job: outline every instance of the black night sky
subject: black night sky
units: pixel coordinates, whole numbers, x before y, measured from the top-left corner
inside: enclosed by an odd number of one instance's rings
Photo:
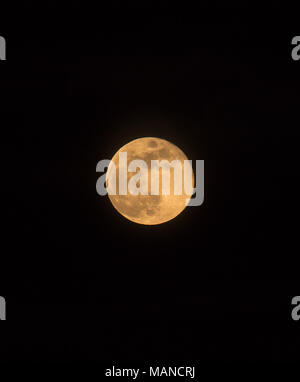
[[[146,6],[118,5],[93,11],[85,9],[78,0],[65,14],[57,2],[37,9],[30,5],[24,6],[24,16],[13,21],[1,13],[0,35],[7,40],[7,61],[0,62],[2,183],[1,191],[3,224],[0,275],[0,295],[5,296],[8,304],[8,318],[0,333],[5,344],[0,351],[4,359],[33,360],[92,360],[100,362],[157,361],[205,362],[235,361],[294,360],[298,357],[300,324],[291,319],[291,298],[299,294],[299,128],[298,123],[300,63],[291,59],[291,38],[300,33],[291,20],[292,15],[277,8],[264,15],[241,8],[213,8],[186,12],[169,4],[154,9],[149,1]],[[102,159],[110,159],[119,148],[133,139],[147,136],[163,138],[178,145],[192,160],[205,159],[205,203],[199,207],[188,208],[174,220],[159,226],[142,226],[128,221],[116,212],[107,197],[100,197],[96,192],[96,163]]]

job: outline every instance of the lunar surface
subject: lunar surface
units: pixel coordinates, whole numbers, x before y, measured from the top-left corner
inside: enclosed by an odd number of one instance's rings
[[[187,201],[190,199],[191,195],[186,194],[184,188],[184,160],[188,159],[184,153],[175,145],[163,139],[147,137],[134,140],[120,148],[118,152],[114,155],[111,161],[116,165],[116,176],[115,180],[116,188],[116,195],[108,195],[111,202],[117,211],[126,218],[136,223],[147,225],[157,225],[168,221],[176,217],[185,209]],[[148,195],[133,195],[129,192],[125,195],[119,195],[119,152],[127,152],[127,166],[132,161],[137,159],[145,161],[148,167]],[[162,171],[160,168],[159,181],[159,190],[158,195],[151,195],[151,160],[167,160],[170,162],[174,160],[180,160],[182,167],[182,194],[177,196],[174,192],[174,171],[171,167],[170,176],[170,195],[164,195],[162,191]],[[112,168],[112,164],[110,164],[106,174],[106,184],[109,185],[112,180],[113,173]],[[136,173],[132,172],[127,172],[127,182],[130,182],[131,177],[140,171],[138,169]],[[191,170],[192,176],[192,184],[194,187],[194,177],[193,170]]]

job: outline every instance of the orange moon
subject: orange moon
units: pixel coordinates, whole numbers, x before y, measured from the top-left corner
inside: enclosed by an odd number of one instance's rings
[[[187,156],[175,145],[166,140],[152,137],[147,137],[134,140],[120,148],[110,161],[114,163],[116,170],[116,177],[115,182],[117,191],[116,195],[108,194],[111,203],[120,214],[129,220],[136,223],[146,225],[155,225],[164,223],[173,219],[181,213],[185,209],[187,202],[191,196],[186,194],[183,186],[181,195],[174,195],[174,173],[171,168],[170,177],[170,195],[164,195],[160,186],[158,195],[151,195],[150,187],[151,171],[151,160],[167,160],[170,162],[174,160],[180,160],[182,167],[182,180],[184,175],[184,160],[188,160]],[[149,177],[148,195],[133,195],[129,192],[125,195],[119,195],[119,152],[127,152],[127,163],[137,159],[145,161],[148,167],[148,179]],[[112,181],[113,172],[110,163],[106,175],[106,184]],[[127,172],[128,182],[135,173]],[[159,182],[161,183],[161,172]],[[193,178],[194,185],[194,175],[192,172]]]

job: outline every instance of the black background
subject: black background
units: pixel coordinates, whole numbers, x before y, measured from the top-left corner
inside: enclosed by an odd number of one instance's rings
[[[36,8],[28,4],[16,12],[1,13],[0,34],[7,40],[7,61],[0,62],[2,159],[2,215],[3,221],[0,278],[0,294],[7,298],[8,320],[1,328],[2,343],[1,358],[13,359],[48,360],[149,361],[177,361],[292,360],[297,358],[300,324],[291,319],[291,298],[299,294],[298,271],[298,203],[299,91],[300,63],[291,59],[291,38],[300,33],[292,13],[275,7],[264,13],[243,8],[194,9],[187,12],[166,3],[159,7],[131,5],[89,10],[76,2],[64,11],[58,3]],[[107,197],[98,197],[95,187],[97,179],[96,164],[101,159],[110,159],[121,146],[137,137],[154,136],[166,139],[179,146],[189,158],[205,160],[205,202],[201,207],[188,208],[174,220],[159,226],[142,226],[126,220],[114,210]]]

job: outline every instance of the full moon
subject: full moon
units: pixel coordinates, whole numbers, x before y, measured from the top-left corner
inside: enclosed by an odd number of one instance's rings
[[[120,148],[110,161],[114,163],[116,170],[116,177],[115,182],[117,191],[116,195],[108,194],[110,201],[117,211],[126,218],[135,223],[147,225],[155,225],[167,222],[180,214],[185,208],[188,200],[190,199],[191,195],[186,194],[183,187],[183,192],[179,195],[174,194],[174,172],[172,168],[170,174],[170,194],[166,195],[162,193],[161,180],[161,171],[159,177],[160,186],[158,195],[151,195],[150,189],[151,177],[151,160],[167,160],[170,162],[177,160],[181,162],[182,168],[182,179],[184,179],[184,160],[188,160],[185,154],[175,145],[163,139],[151,137],[146,137],[134,140]],[[149,190],[148,195],[133,195],[129,192],[125,195],[119,195],[119,152],[127,152],[127,163],[137,159],[145,161],[148,167]],[[110,163],[106,175],[106,184],[112,181],[113,172]],[[129,171],[127,175],[129,183],[131,177],[136,174]],[[193,182],[194,184],[194,175],[192,171]]]

